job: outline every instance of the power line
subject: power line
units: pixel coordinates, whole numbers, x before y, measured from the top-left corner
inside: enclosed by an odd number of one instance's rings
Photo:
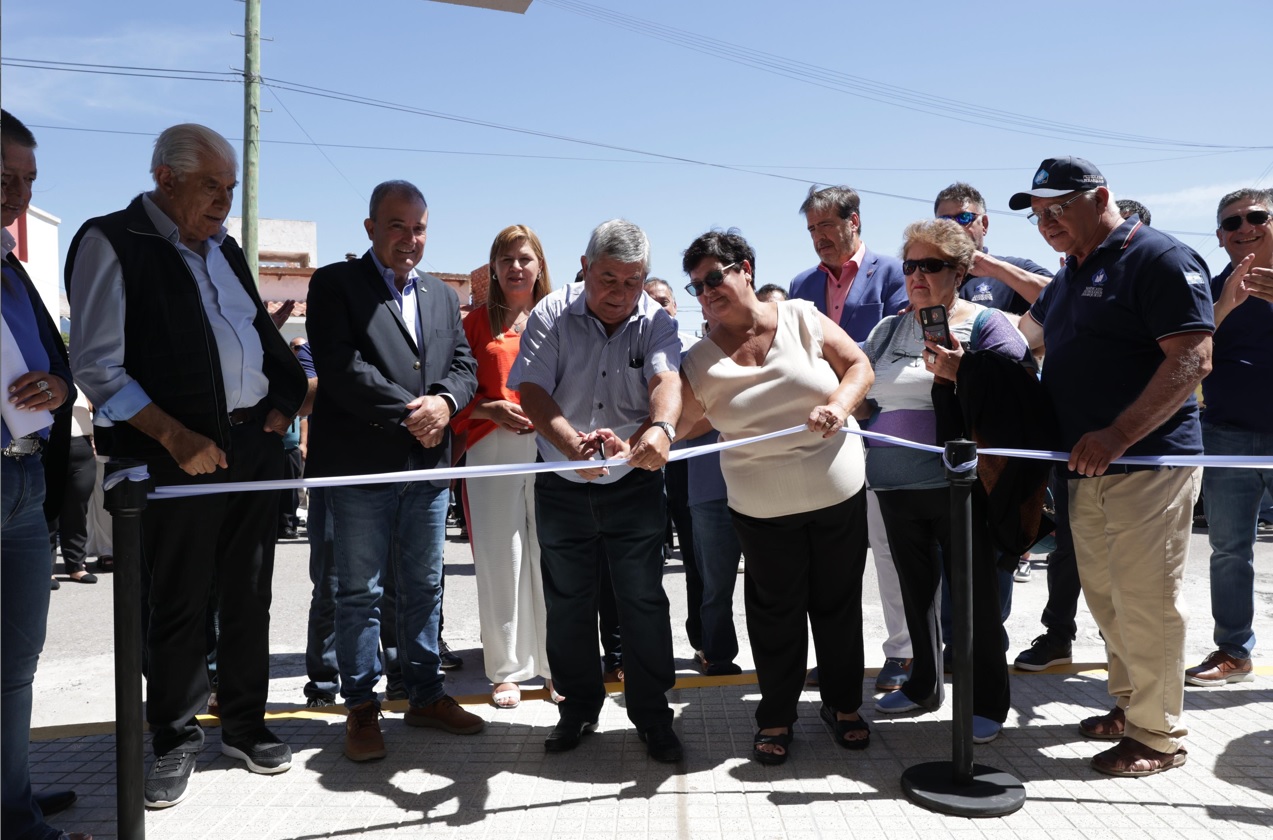
[[[262,86],[316,97],[481,127],[643,156],[663,161],[694,165],[720,170],[754,175],[807,185],[817,185],[817,181],[751,168],[644,150],[532,129],[510,126],[478,118],[444,113],[399,103],[278,79],[261,77]],[[109,75],[130,75],[111,69],[94,70],[91,66],[77,65],[75,69],[56,66],[40,67],[36,61],[24,59],[3,59],[0,65],[22,60],[34,69],[74,69],[79,72],[97,72]],[[863,188],[853,187],[858,193],[929,205],[932,199]],[[1018,214],[1010,211],[987,208],[987,213],[1020,218]],[[209,80],[204,78],[191,76],[190,80]],[[237,76],[232,81],[241,81]],[[54,65],[61,62],[47,62]]]
[[[725,41],[602,8],[579,0],[540,0],[544,4],[631,32],[675,45],[700,55],[709,54],[714,58],[879,103],[981,126],[991,123],[1001,130],[1054,139],[1078,137],[1095,144],[1128,148],[1161,148],[1168,147],[1222,149],[1273,148],[1213,144],[1137,135],[1058,122],[1049,118],[1040,118],[941,97],[765,52],[754,47]]]

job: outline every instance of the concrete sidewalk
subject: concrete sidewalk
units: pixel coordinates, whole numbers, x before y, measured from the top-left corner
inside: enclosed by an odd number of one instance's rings
[[[872,747],[861,753],[838,749],[818,717],[817,691],[804,694],[790,760],[780,768],[762,767],[750,760],[757,692],[753,674],[717,679],[695,676],[684,629],[685,597],[680,559],[665,566],[679,681],[671,696],[687,754],[682,766],[651,762],[626,718],[620,693],[610,696],[598,731],[571,754],[546,755],[542,743],[558,714],[537,692],[527,690],[518,710],[495,710],[482,666],[471,558],[465,543],[447,544],[446,638],[467,660],[464,669],[447,673],[448,691],[489,722],[484,733],[466,737],[404,726],[401,703],[386,706],[387,760],[358,765],[342,758],[343,712],[300,709],[308,590],[306,545],[299,541],[279,545],[271,641],[270,726],[294,748],[294,767],[278,777],[256,776],[222,755],[214,720],[186,801],[171,809],[146,813],[149,838],[286,838],[423,836],[515,838],[692,837],[696,840],[756,838],[991,836],[1064,838],[1273,837],[1273,668],[1258,659],[1255,681],[1213,689],[1190,688],[1186,696],[1189,760],[1185,767],[1145,779],[1111,779],[1090,769],[1087,759],[1110,744],[1081,738],[1076,722],[1108,708],[1100,640],[1083,604],[1073,668],[1041,674],[1014,673],[1009,724],[997,742],[976,748],[976,761],[1010,773],[1025,783],[1028,799],[1022,810],[1006,818],[971,820],[939,816],[912,805],[901,792],[900,775],[911,764],[951,758],[950,698],[938,713],[898,719],[876,714],[869,677],[863,712],[873,725]],[[48,642],[36,679],[32,763],[36,789],[75,787],[80,802],[51,821],[65,830],[90,831],[99,840],[116,837],[110,574],[93,587],[66,583],[53,595]],[[1187,640],[1187,659],[1197,662],[1211,649],[1206,532],[1194,534],[1185,592],[1193,613]],[[1046,597],[1045,569],[1039,567],[1030,583],[1015,586],[1009,659],[1041,631],[1037,620]],[[1257,635],[1273,640],[1273,540],[1263,535],[1257,546]],[[879,666],[883,633],[872,565],[868,563],[864,605],[867,666]],[[739,586],[734,604],[744,669],[752,668]]]
[[[272,778],[253,774],[219,753],[219,729],[213,725],[187,800],[172,809],[147,812],[148,838],[255,838],[394,837],[591,838],[808,838],[843,837],[929,838],[958,832],[960,837],[1136,838],[1273,836],[1273,683],[1264,672],[1253,683],[1188,691],[1189,761],[1185,767],[1145,779],[1112,779],[1091,771],[1087,760],[1110,743],[1086,740],[1077,731],[1078,720],[1108,705],[1102,670],[1071,673],[1014,676],[1013,714],[997,742],[976,748],[975,760],[1012,774],[1026,784],[1027,805],[1009,817],[973,820],[936,815],[911,804],[902,793],[899,776],[910,764],[951,758],[950,702],[940,712],[899,719],[875,715],[869,699],[863,710],[874,726],[871,747],[860,753],[840,750],[817,715],[817,692],[805,692],[790,760],[781,767],[762,767],[749,760],[756,689],[749,677],[686,679],[671,695],[687,754],[682,766],[652,763],[626,718],[619,693],[606,703],[599,730],[571,754],[547,755],[541,742],[558,716],[555,707],[529,694],[518,709],[495,712],[482,697],[464,698],[490,721],[484,733],[467,737],[405,727],[400,703],[390,704],[383,723],[389,755],[384,761],[356,765],[342,757],[343,712],[275,712],[270,725],[296,752],[292,770]],[[36,789],[72,786],[80,793],[80,803],[55,819],[61,827],[90,831],[100,840],[115,837],[113,737],[105,734],[64,735],[32,745]]]

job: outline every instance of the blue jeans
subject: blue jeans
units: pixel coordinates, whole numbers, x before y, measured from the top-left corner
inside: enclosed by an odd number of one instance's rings
[[[629,718],[640,731],[673,721],[665,694],[675,684],[668,599],[662,586],[663,560],[661,551],[666,520],[661,473],[635,469],[619,481],[606,485],[572,482],[548,472],[537,476],[535,488],[536,516],[547,610],[547,651],[555,688],[567,698],[559,707],[562,720],[596,721],[606,696],[594,632],[598,606],[598,546],[602,546],[612,578],[623,642],[624,693]]]
[[[29,760],[30,723],[33,699],[32,684],[45,639],[50,593],[48,531],[42,508],[45,494],[45,479],[39,455],[16,458],[0,456],[3,526],[0,569],[0,658],[4,664],[0,674],[0,755],[2,798],[2,820],[0,834],[7,840],[41,840],[60,837],[60,832],[46,824],[32,797]]]
[[[1251,469],[1207,467],[1203,475],[1203,497],[1211,549],[1210,582],[1215,645],[1221,650],[1237,658],[1250,658],[1256,641],[1253,629],[1254,607],[1254,560],[1253,545],[1256,539],[1258,514],[1265,492],[1273,490],[1273,469]],[[1273,456],[1273,434],[1252,432],[1233,427],[1203,423],[1204,450],[1208,456]]]
[[[309,678],[304,690],[306,698],[333,697],[339,692],[339,673],[335,645],[335,600],[338,582],[334,566],[331,523],[326,511],[325,488],[310,488],[307,515],[307,536],[310,548],[309,575],[313,587],[308,618],[306,657],[306,672]]]
[[[702,649],[708,662],[714,665],[734,662],[739,650],[732,610],[732,599],[736,584],[741,548],[726,500],[717,500],[691,505],[696,562],[702,582],[702,597],[699,612],[702,630]]]
[[[309,576],[313,586],[307,627],[306,672],[309,679],[303,690],[306,698],[333,698],[340,691],[339,674],[335,643],[336,636],[335,615],[338,583],[333,554],[333,530],[328,513],[325,488],[310,488],[307,518],[307,535],[310,548]],[[380,646],[382,657],[382,669],[386,676],[388,691],[401,689],[402,678],[397,652],[396,629],[396,586],[390,573],[382,582]]]
[[[326,489],[327,512],[332,526],[334,558],[338,581],[335,612],[336,648],[343,697],[348,708],[376,699],[375,687],[381,675],[380,644],[381,604],[386,576],[394,575],[398,594],[396,624],[401,670],[411,707],[422,707],[439,700],[445,693],[438,649],[446,510],[449,498],[447,488],[419,481]]]

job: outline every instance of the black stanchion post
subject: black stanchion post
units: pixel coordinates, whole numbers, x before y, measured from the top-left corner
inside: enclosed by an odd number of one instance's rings
[[[114,557],[116,562],[113,578],[115,663],[117,799],[117,827],[119,840],[145,840],[143,759],[144,741],[142,714],[142,651],[141,590],[142,534],[141,516],[145,506],[149,482],[124,479],[105,493],[105,507],[112,516]],[[107,465],[107,477],[124,469],[144,467],[141,462],[113,458]]]
[[[923,808],[941,813],[969,817],[1003,816],[1019,810],[1025,802],[1025,791],[1021,782],[1011,775],[983,765],[974,764],[972,734],[973,699],[972,546],[972,487],[976,479],[976,446],[971,440],[947,441],[945,448],[946,476],[951,488],[951,556],[952,624],[955,668],[952,731],[952,760],[948,762],[930,762],[911,766],[902,775],[902,789],[911,801]]]

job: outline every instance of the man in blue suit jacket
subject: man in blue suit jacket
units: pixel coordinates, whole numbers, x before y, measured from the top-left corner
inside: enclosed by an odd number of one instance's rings
[[[789,297],[812,301],[822,313],[840,325],[855,341],[863,342],[875,325],[885,316],[896,314],[908,304],[901,262],[896,258],[877,254],[867,249],[861,238],[860,197],[853,189],[839,185],[818,190],[812,186],[800,207],[820,263],[792,280]],[[874,492],[868,494],[868,532],[876,568],[887,634],[883,647],[886,660],[876,680],[877,691],[897,691],[909,674],[911,647],[897,574],[893,564]],[[809,679],[816,683],[816,668]]]
[[[418,188],[405,181],[388,181],[374,188],[365,227],[373,246],[361,260],[336,263],[317,270],[309,286],[307,328],[319,385],[310,423],[309,476],[346,476],[450,467],[450,417],[471,400],[476,389],[476,365],[461,327],[458,296],[437,278],[416,272],[427,238],[428,207]],[[337,577],[336,650],[342,693],[349,708],[344,753],[355,762],[385,757],[385,748],[378,721],[380,705],[374,689],[381,674],[379,649],[382,584],[391,569],[397,584],[399,660],[410,705],[404,722],[467,735],[483,729],[482,719],[462,709],[446,694],[441,674],[438,641],[448,481],[406,481],[334,487],[325,490]]]
[[[849,187],[838,186],[817,190],[812,188],[800,208],[806,219],[814,247],[820,259],[819,264],[794,278],[790,287],[790,297],[813,301],[820,311],[836,322],[856,341],[863,342],[872,328],[885,316],[896,314],[908,304],[900,261],[893,257],[879,255],[866,248],[861,238],[860,201],[858,194]]]

